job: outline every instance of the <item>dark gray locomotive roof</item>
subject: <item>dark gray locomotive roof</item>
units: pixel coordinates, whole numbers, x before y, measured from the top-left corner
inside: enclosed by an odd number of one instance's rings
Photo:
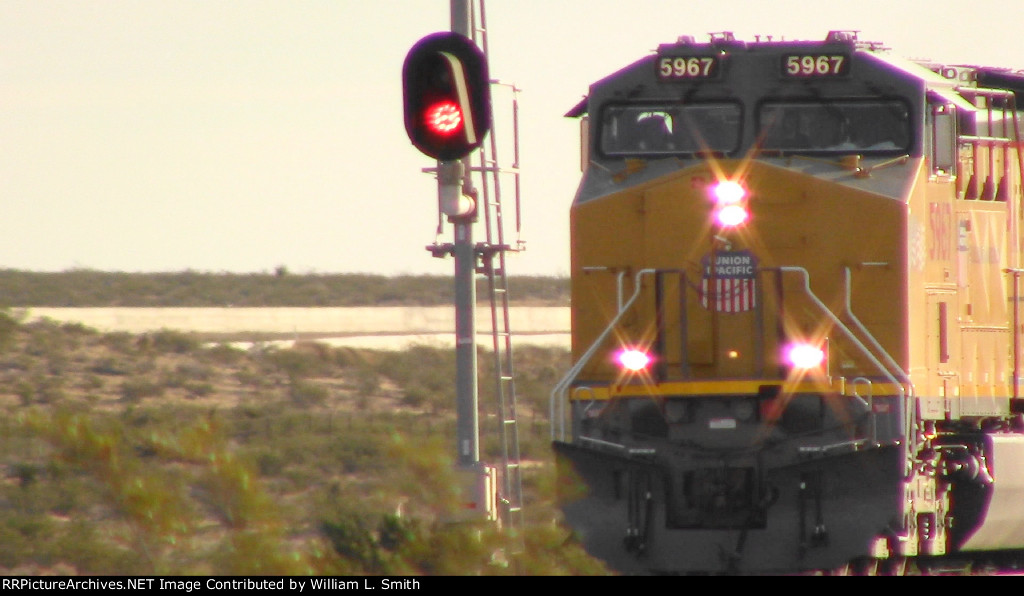
[[[593,167],[588,168],[575,201],[585,202],[622,188],[623,158],[603,155],[598,151],[602,110],[615,105],[733,101],[743,105],[742,139],[735,153],[723,157],[737,157],[748,154],[757,144],[756,111],[763,101],[895,98],[906,103],[915,130],[924,130],[927,101],[956,105],[962,119],[985,119],[970,100],[970,88],[988,86],[1024,93],[1024,72],[985,67],[959,66],[954,67],[900,58],[878,43],[858,41],[853,32],[830,32],[824,41],[738,41],[728,34],[713,35],[708,43],[695,43],[689,38],[659,46],[658,52],[644,57],[593,83],[588,95],[565,115],[569,117],[591,116],[588,157]],[[758,159],[895,198],[902,196],[906,182],[895,169],[885,169],[876,176],[855,178],[831,165],[758,153]],[[782,76],[780,69],[784,56],[796,54],[842,53],[850,59],[848,75],[843,77],[795,79]],[[716,78],[660,81],[657,72],[660,55],[722,56],[720,73]],[[670,157],[652,156],[643,170],[629,176],[626,185],[639,184],[704,158],[699,155],[675,155]],[[924,134],[916,134],[904,155],[914,160],[922,157]],[[864,159],[867,166],[896,157],[892,155]]]
[[[659,45],[658,52],[670,52],[674,50],[709,51],[719,52],[724,55],[753,54],[776,57],[787,52],[804,50],[827,51],[831,49],[852,50],[860,57],[860,61],[873,60],[892,73],[902,73],[903,77],[917,80],[929,90],[938,89],[946,97],[958,86],[994,88],[1011,91],[1018,97],[1024,93],[1024,71],[998,67],[954,65],[950,66],[924,61],[907,60],[891,55],[888,48],[877,42],[862,42],[857,40],[855,32],[832,31],[823,41],[782,41],[760,40],[749,42],[736,40],[729,34],[711,34],[712,40],[706,43],[696,43],[687,36],[676,43]],[[565,117],[580,117],[588,113],[593,99],[606,99],[605,90],[614,88],[622,99],[667,98],[671,94],[666,92],[670,85],[659,86],[654,75],[657,53],[641,59],[592,84],[589,94],[567,112]],[[772,65],[744,73],[744,79],[753,82],[777,79],[777,71]],[[708,89],[694,94],[729,91],[714,81],[705,81],[700,85]],[[940,74],[950,69],[955,73],[968,72],[968,80],[953,78]],[[792,84],[788,89],[779,88],[781,94],[800,93]],[[881,90],[876,84],[871,90]]]

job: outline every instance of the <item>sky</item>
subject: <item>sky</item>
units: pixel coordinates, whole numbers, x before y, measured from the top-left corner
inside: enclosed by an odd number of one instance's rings
[[[424,35],[450,29],[449,0],[0,0],[0,268],[45,271],[77,269],[135,272],[184,271],[223,272],[366,273],[389,275],[451,275],[453,260],[431,257],[427,245],[451,241],[451,227],[438,228],[436,179],[421,170],[436,164],[410,145],[403,126],[401,71],[406,52]],[[718,0],[714,2],[638,0],[486,0],[488,58],[492,77],[518,87],[522,230],[514,231],[511,187],[504,189],[506,241],[524,240],[526,250],[508,256],[508,274],[566,276],[569,272],[568,212],[579,178],[579,123],[563,115],[583,98],[590,84],[686,34],[706,41],[708,32],[731,31],[741,40],[764,34],[787,39],[822,39],[830,29],[859,30],[860,39],[884,42],[896,55],[953,63],[1024,68],[1024,0],[988,0],[980,10],[960,0],[870,0],[819,2],[800,0]],[[506,85],[494,91],[499,160],[510,163],[510,95]]]

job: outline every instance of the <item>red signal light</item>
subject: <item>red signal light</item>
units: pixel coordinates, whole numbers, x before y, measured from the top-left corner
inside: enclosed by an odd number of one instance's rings
[[[463,124],[463,117],[461,108],[454,102],[449,100],[442,100],[429,105],[424,112],[424,122],[428,130],[433,133],[445,137],[450,136],[458,132],[461,128]]]

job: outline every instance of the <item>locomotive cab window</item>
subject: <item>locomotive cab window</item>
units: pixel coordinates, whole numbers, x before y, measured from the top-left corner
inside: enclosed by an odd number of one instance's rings
[[[730,153],[738,148],[740,137],[740,105],[735,103],[684,104],[609,106],[602,111],[600,139],[600,150],[603,155],[611,157],[641,157],[694,154],[703,152]]]
[[[896,100],[836,100],[830,101],[802,101],[766,102],[761,105],[758,112],[759,135],[763,150],[808,153],[896,154],[909,152],[911,136],[909,111],[903,102]]]

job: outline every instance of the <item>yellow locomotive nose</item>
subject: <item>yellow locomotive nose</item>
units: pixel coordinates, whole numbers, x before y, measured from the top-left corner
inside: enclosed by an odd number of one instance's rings
[[[650,346],[652,380],[719,379],[754,380],[777,377],[779,370],[792,367],[787,347],[798,338],[820,345],[834,334],[832,321],[821,316],[817,303],[834,305],[856,300],[863,315],[873,321],[875,336],[889,353],[902,353],[906,350],[901,285],[905,280],[906,203],[897,198],[881,196],[853,186],[831,183],[779,162],[717,158],[667,170],[664,175],[621,185],[600,199],[575,204],[571,216],[573,238],[574,356],[589,379],[612,381],[620,374],[613,354],[630,345]],[[830,353],[836,361],[822,367],[850,375],[873,366],[862,352],[840,335]],[[840,180],[854,177],[838,165],[806,162]],[[606,329],[633,291],[638,296],[607,334]],[[594,357],[584,357],[601,335],[606,334]],[[728,220],[729,209],[736,209],[743,215]],[[871,298],[881,293],[893,297],[883,301]],[[803,288],[800,270],[807,275],[808,288]],[[862,263],[881,263],[885,266],[863,267]]]
[[[836,567],[855,560],[900,561],[910,557],[1006,555],[1024,550],[1024,516],[1018,504],[1024,478],[1024,326],[1019,324],[1024,272],[1022,122],[1015,100],[1024,90],[1024,74],[981,67],[952,67],[900,60],[847,32],[833,32],[822,42],[739,41],[725,33],[703,44],[684,37],[591,86],[589,97],[569,115],[588,115],[585,172],[571,210],[573,366],[552,392],[557,454],[580,476],[589,494],[565,503],[566,518],[585,538],[588,549],[623,571],[790,571]]]

